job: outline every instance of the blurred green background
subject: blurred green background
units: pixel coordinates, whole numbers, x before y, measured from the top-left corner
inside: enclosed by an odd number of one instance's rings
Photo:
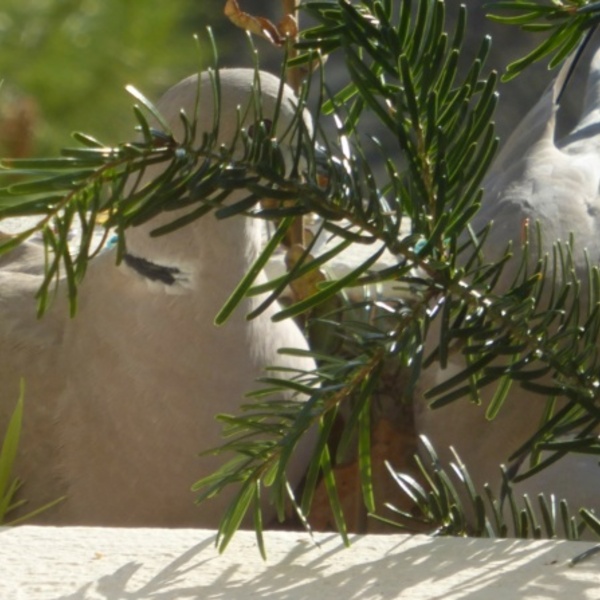
[[[4,80],[0,93],[0,115],[4,125],[0,134],[3,155],[50,154],[68,143],[72,130],[82,130],[108,142],[130,139],[133,122],[131,110],[132,99],[123,89],[129,82],[151,97],[199,68],[199,53],[191,35],[195,32],[204,32],[208,23],[220,28],[225,24],[220,2],[189,0],[2,0],[0,7],[0,79]],[[209,15],[219,9],[214,22]],[[203,47],[209,50],[205,37]]]
[[[251,65],[251,57],[244,34],[230,23],[223,14],[225,0],[2,0],[0,7],[0,79],[4,81],[0,91],[0,156],[23,156],[56,154],[60,148],[70,144],[70,135],[73,130],[84,131],[109,144],[132,139],[134,122],[131,110],[132,98],[123,90],[126,84],[131,84],[153,99],[179,79],[196,71],[202,62],[192,35],[198,32],[205,65],[211,58],[205,30],[209,25],[214,29],[223,66]],[[495,40],[489,66],[502,70],[509,61],[521,55],[537,41],[515,29],[495,25],[485,18],[486,8],[480,0],[466,0],[469,11],[468,51],[475,53],[483,35],[489,32]],[[551,78],[541,64],[533,71],[501,89],[501,104],[497,114],[501,134],[513,128]],[[278,20],[283,10],[281,0],[238,0],[242,9]],[[261,40],[256,40],[263,66],[277,70],[281,55]],[[344,73],[333,59],[328,66],[328,81],[334,89],[343,83]],[[449,17],[453,19],[460,0],[446,0]]]

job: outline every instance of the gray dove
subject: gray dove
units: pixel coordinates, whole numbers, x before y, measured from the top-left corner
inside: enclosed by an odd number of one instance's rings
[[[313,360],[278,354],[280,347],[308,349],[305,339],[293,321],[272,322],[277,304],[250,322],[244,316],[262,301],[261,297],[246,298],[223,327],[213,325],[215,315],[258,256],[262,243],[260,220],[242,216],[218,220],[210,214],[168,235],[152,238],[149,232],[179,216],[170,210],[126,231],[127,256],[117,267],[113,249],[92,260],[79,291],[78,315],[69,319],[64,290],[60,290],[48,314],[37,320],[34,296],[40,284],[43,255],[38,244],[26,243],[0,260],[0,376],[1,382],[0,427],[2,431],[18,395],[20,378],[25,380],[24,432],[15,474],[25,481],[23,492],[30,509],[63,496],[67,499],[37,518],[38,523],[115,526],[216,526],[236,489],[196,506],[190,487],[196,480],[215,471],[223,457],[199,457],[200,452],[222,444],[221,426],[214,418],[217,413],[237,414],[247,392],[257,387],[255,380],[270,366],[313,369]],[[256,74],[252,69],[220,70],[221,104],[218,144],[233,145],[240,115],[246,128],[260,119],[273,119],[281,84],[276,76],[260,72],[260,95],[253,94]],[[172,87],[156,105],[179,140],[184,133],[179,111],[198,118],[196,139],[213,130],[213,86],[207,72],[200,74],[200,103],[195,114],[198,76],[193,76]],[[286,85],[273,134],[281,137],[296,115],[297,98]],[[288,475],[292,486],[299,482],[311,450],[310,436],[296,449]],[[145,172],[146,184],[165,167],[155,166]],[[226,202],[239,201],[247,192],[233,192]],[[259,118],[255,100],[259,98],[262,112]],[[311,130],[310,116],[305,115],[305,126]],[[267,508],[266,520],[275,514]],[[266,281],[262,272],[256,282]]]
[[[520,259],[528,225],[530,232],[535,231],[535,223],[539,222],[543,237],[542,253],[552,253],[552,246],[557,240],[568,241],[571,231],[575,236],[574,262],[580,275],[586,271],[584,248],[592,264],[599,264],[600,257],[600,51],[596,51],[590,66],[585,99],[579,123],[568,135],[556,141],[557,96],[570,66],[567,62],[552,83],[514,131],[497,157],[483,184],[484,194],[481,208],[471,223],[475,232],[494,222],[482,251],[490,261],[500,259],[511,241],[515,257],[504,271],[496,291],[506,290],[512,281]],[[422,397],[415,402],[415,419],[418,432],[427,435],[444,460],[452,459],[448,448],[451,444],[458,452],[477,484],[489,483],[496,495],[500,497],[501,479],[499,468],[539,428],[546,398],[526,391],[515,382],[499,415],[491,423],[485,419],[485,407],[490,400],[489,392],[482,408],[463,399],[436,410],[430,410]],[[597,457],[571,453],[543,471],[515,486],[517,493],[529,493],[532,500],[541,492],[568,499],[570,508],[600,508],[600,474]],[[420,386],[423,392],[463,370],[466,366],[461,354],[454,353],[445,371],[434,365],[425,371]],[[531,256],[532,264],[538,257]]]

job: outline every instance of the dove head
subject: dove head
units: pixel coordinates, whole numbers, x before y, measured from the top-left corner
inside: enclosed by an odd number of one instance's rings
[[[200,147],[204,136],[217,134],[211,152],[224,151],[233,163],[243,157],[245,145],[240,130],[245,129],[247,141],[258,135],[276,139],[285,165],[286,173],[290,172],[298,146],[298,135],[310,134],[313,130],[310,116],[305,110],[300,127],[298,121],[298,99],[290,88],[273,75],[251,69],[221,69],[217,75],[206,72],[187,78],[168,90],[156,105],[160,113],[169,125],[175,141],[182,142],[186,129],[181,116],[183,111],[189,121],[196,120],[195,148]],[[211,268],[227,269],[233,278],[242,276],[261,250],[261,224],[259,219],[240,215],[219,219],[212,214],[204,215],[179,229],[158,237],[151,232],[198,209],[204,201],[211,202],[211,198],[197,197],[185,208],[167,209],[142,224],[129,228],[126,233],[127,254],[167,268],[175,268],[188,273],[203,271],[209,276]],[[140,186],[147,185],[167,168],[167,163],[147,168]],[[234,190],[221,204],[230,205],[250,196],[248,190]],[[217,98],[220,109],[216,109]]]

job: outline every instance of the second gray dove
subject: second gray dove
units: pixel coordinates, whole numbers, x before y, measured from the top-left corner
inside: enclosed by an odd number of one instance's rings
[[[483,183],[484,195],[481,209],[471,223],[475,232],[494,222],[482,251],[489,261],[501,259],[511,241],[515,257],[504,271],[496,292],[508,289],[520,262],[526,229],[534,232],[536,221],[540,226],[543,238],[542,253],[552,253],[552,246],[558,240],[566,242],[572,232],[575,237],[574,261],[579,275],[585,282],[585,249],[593,266],[600,262],[600,51],[596,51],[590,66],[585,99],[579,123],[568,135],[556,141],[557,98],[570,64],[565,64],[558,76],[524,118],[504,146]],[[482,408],[462,399],[437,410],[430,410],[421,398],[415,404],[417,429],[431,440],[443,459],[450,460],[449,445],[457,450],[477,484],[489,483],[496,496],[500,496],[501,476],[499,468],[539,427],[545,405],[545,398],[523,389],[515,382],[499,415],[489,423],[484,414],[489,395]],[[570,454],[532,478],[527,479],[517,486],[517,493],[528,492],[533,499],[540,492],[567,499],[571,508],[600,508],[600,474],[597,457],[581,454]],[[420,385],[423,391],[447,379],[465,368],[464,359],[457,353],[450,358],[446,371],[434,365],[425,372]]]

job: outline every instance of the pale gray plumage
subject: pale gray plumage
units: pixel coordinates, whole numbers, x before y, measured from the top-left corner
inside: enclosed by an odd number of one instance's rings
[[[305,339],[292,321],[272,323],[276,305],[251,322],[244,317],[262,298],[246,299],[223,327],[213,326],[214,316],[261,251],[261,221],[239,216],[218,221],[212,214],[166,236],[152,239],[148,232],[178,216],[170,211],[126,232],[128,254],[179,271],[172,285],[149,279],[124,262],[116,267],[114,253],[108,250],[92,261],[80,289],[78,315],[70,320],[63,290],[41,322],[36,319],[34,295],[40,283],[41,249],[28,243],[2,259],[0,274],[0,378],[2,382],[0,424],[4,424],[17,396],[19,376],[26,378],[24,437],[17,472],[25,481],[24,495],[37,505],[66,494],[65,502],[40,517],[40,521],[55,523],[148,526],[216,526],[232,494],[225,494],[196,507],[190,485],[214,470],[223,458],[198,458],[198,452],[221,444],[221,426],[213,418],[218,413],[236,413],[266,366],[312,368],[312,361],[278,355],[279,347],[307,348]],[[222,98],[219,143],[231,144],[238,124],[238,105],[247,125],[256,121],[252,92],[255,81],[254,70],[232,69],[219,72]],[[182,135],[181,110],[193,117],[198,79],[194,75],[169,90],[156,105],[178,138]],[[208,73],[202,73],[197,137],[213,129],[213,89]],[[260,72],[262,118],[272,118],[280,88],[280,79]],[[285,131],[296,111],[295,95],[286,86],[277,123],[278,135]],[[310,442],[297,449],[289,475],[293,484],[300,480]],[[144,177],[148,180],[162,167],[153,167]],[[236,192],[227,202],[238,200],[246,192]]]
[[[597,51],[591,63],[586,97],[580,121],[573,131],[560,140],[555,140],[557,104],[556,96],[563,83],[569,65],[564,66],[556,79],[522,121],[501,151],[483,185],[484,193],[482,208],[472,221],[473,230],[477,232],[493,220],[493,226],[483,250],[489,260],[501,258],[511,240],[516,258],[504,272],[497,291],[507,288],[513,280],[523,245],[526,222],[533,232],[538,221],[543,235],[543,252],[550,252],[556,240],[568,241],[571,231],[576,235],[575,262],[581,276],[585,271],[584,248],[593,264],[600,262],[600,51]],[[461,400],[439,410],[430,410],[421,398],[415,404],[417,429],[429,437],[444,459],[451,459],[447,446],[456,448],[478,484],[489,482],[498,496],[502,479],[498,467],[538,429],[545,402],[544,398],[525,391],[514,382],[508,399],[498,417],[491,424],[485,420],[483,408]],[[572,509],[581,506],[600,508],[600,475],[597,458],[586,455],[569,455],[548,469],[519,485],[516,492],[529,492],[533,498],[540,492],[567,498]],[[442,382],[466,367],[462,357],[457,353],[452,356],[447,371],[435,366],[425,372],[420,385],[424,390]]]

